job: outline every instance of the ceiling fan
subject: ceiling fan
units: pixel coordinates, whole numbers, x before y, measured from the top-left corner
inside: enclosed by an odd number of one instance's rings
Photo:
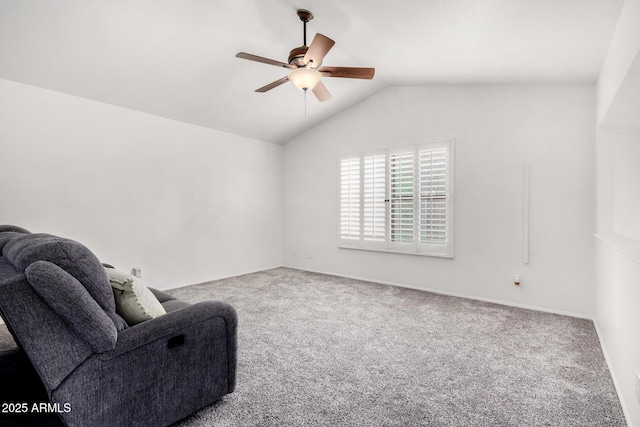
[[[303,46],[292,49],[289,54],[288,63],[278,61],[242,52],[238,53],[235,57],[282,67],[292,70],[288,75],[256,90],[256,92],[266,92],[291,80],[296,87],[304,91],[311,89],[317,99],[321,102],[331,99],[331,95],[321,80],[322,77],[331,77],[365,79],[372,79],[375,72],[374,68],[322,66],[322,60],[336,42],[318,32],[308,47],[306,41],[306,23],[313,19],[312,12],[302,9],[298,9],[297,14],[303,23]]]

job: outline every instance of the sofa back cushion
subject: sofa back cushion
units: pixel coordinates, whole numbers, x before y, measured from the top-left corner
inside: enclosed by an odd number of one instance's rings
[[[28,266],[25,272],[28,282],[39,296],[48,304],[50,308],[58,314],[77,335],[90,345],[94,352],[101,353],[114,348],[117,340],[117,331],[113,322],[91,296],[81,283],[63,269],[48,261],[36,261]]]
[[[82,285],[97,304],[112,321],[118,331],[128,328],[126,322],[116,313],[114,296],[107,276],[99,260],[88,248],[76,241],[47,234],[26,234],[15,238],[4,244],[3,255],[20,271],[24,271],[33,263],[37,261],[47,261],[58,266],[72,276]]]
[[[18,231],[18,228],[13,229],[6,226],[0,226],[0,254],[1,254],[5,245],[10,241],[17,237],[22,236],[26,234],[31,234],[28,232],[24,232]]]
[[[7,232],[16,232],[24,234],[30,234],[30,231],[24,228],[18,226],[12,225],[2,224],[4,225],[0,225],[0,233]]]

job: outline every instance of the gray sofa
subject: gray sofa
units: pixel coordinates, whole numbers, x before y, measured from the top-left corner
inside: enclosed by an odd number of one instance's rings
[[[34,234],[16,226],[0,226],[0,313],[17,345],[17,349],[0,351],[0,372],[6,373],[0,385],[3,402],[47,402],[43,412],[52,413],[68,426],[167,426],[212,403],[234,390],[236,377],[237,315],[231,306],[223,302],[209,301],[192,304],[177,300],[163,292],[151,289],[166,310],[164,315],[130,326],[117,313],[112,289],[102,264],[94,254],[79,242],[47,234]],[[10,422],[27,425],[35,414],[31,407],[24,414],[13,414]],[[19,378],[31,386],[25,391]]]

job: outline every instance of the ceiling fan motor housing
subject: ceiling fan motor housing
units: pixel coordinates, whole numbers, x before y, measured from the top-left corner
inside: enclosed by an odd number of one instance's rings
[[[288,60],[289,64],[297,66],[298,68],[302,68],[306,66],[304,62],[304,57],[306,53],[309,48],[306,44],[306,23],[313,19],[313,14],[309,11],[305,9],[298,9],[297,13],[300,19],[303,23],[303,38],[304,46],[298,47],[291,50]],[[311,68],[318,68],[319,64],[312,64],[315,66]]]
[[[300,46],[302,47],[297,47],[291,50],[289,56],[288,63],[295,66],[299,67],[305,67],[304,61],[304,57],[309,48],[308,46]],[[315,63],[313,68],[317,68],[315,65]]]

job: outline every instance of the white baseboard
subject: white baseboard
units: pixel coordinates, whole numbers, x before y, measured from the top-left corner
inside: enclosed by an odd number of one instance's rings
[[[543,307],[529,305],[509,302],[495,299],[480,297],[428,288],[419,287],[400,283],[385,281],[363,277],[348,275],[297,267],[284,265],[283,267],[288,268],[311,272],[336,276],[382,284],[411,289],[424,291],[444,295],[468,299],[492,303],[543,312],[584,319],[593,321],[593,317],[588,315],[547,308]]]
[[[159,290],[168,290],[188,286],[206,283],[214,281],[226,279],[255,273],[269,270],[284,267],[281,265],[277,265],[275,266],[267,267],[248,271],[232,273],[227,275],[217,276],[203,282],[196,283],[192,284],[187,284],[181,285],[173,288],[163,289]]]

